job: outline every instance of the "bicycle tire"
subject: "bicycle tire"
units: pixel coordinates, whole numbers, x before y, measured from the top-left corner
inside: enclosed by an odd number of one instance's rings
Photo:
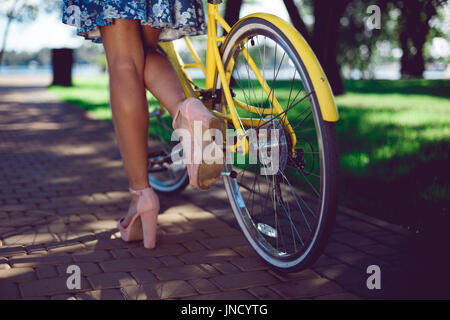
[[[319,204],[317,211],[318,215],[312,231],[301,250],[292,254],[282,251],[287,249],[279,249],[277,253],[272,243],[280,244],[280,239],[273,240],[272,238],[280,238],[280,232],[272,226],[258,221],[255,216],[261,213],[250,213],[241,192],[256,193],[256,191],[249,191],[243,187],[236,177],[229,175],[224,175],[224,183],[235,216],[242,231],[252,247],[264,261],[277,270],[284,272],[292,272],[307,268],[313,264],[322,253],[327,243],[335,221],[337,202],[338,154],[336,132],[334,123],[323,120],[316,93],[314,92],[311,80],[300,54],[296,50],[292,40],[275,25],[271,22],[259,17],[252,17],[239,22],[232,28],[221,48],[222,60],[225,70],[231,71],[233,81],[239,83],[241,79],[236,79],[233,72],[238,69],[237,65],[242,46],[252,42],[256,37],[266,37],[282,48],[293,62],[293,68],[299,72],[299,78],[308,96],[318,138],[318,144],[320,163],[320,195],[317,200]],[[275,196],[273,201],[275,216],[278,215],[278,202],[283,202],[281,183],[277,177],[277,188],[272,181],[272,188],[280,190],[279,199]],[[232,171],[236,168],[231,164],[226,164],[226,171]],[[220,78],[217,79],[216,90],[222,90]],[[222,93],[222,103],[216,106],[217,110],[226,103]],[[289,218],[292,230],[293,217],[288,213],[284,214]],[[275,77],[273,83],[273,95],[275,95]],[[287,226],[280,224],[279,231]],[[252,82],[249,75],[249,89]],[[293,235],[295,248],[295,238],[301,238]],[[292,242],[285,246],[292,247]],[[312,230],[308,222],[305,217],[305,221]],[[299,236],[299,230],[295,231]]]

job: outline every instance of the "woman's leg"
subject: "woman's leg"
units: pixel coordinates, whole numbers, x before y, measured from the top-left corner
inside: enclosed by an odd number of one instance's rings
[[[186,98],[185,94],[179,79],[169,60],[164,56],[156,51],[160,30],[153,29],[149,26],[142,25],[141,28],[143,42],[145,50],[144,81],[146,87],[167,110],[173,118],[176,114],[177,108]]]
[[[116,19],[113,25],[100,27],[101,36],[107,59],[109,73],[110,101],[115,131],[121,155],[131,188],[138,190],[149,187],[147,167],[148,135],[148,109],[143,78],[144,64],[144,51],[139,27],[140,23],[136,20],[128,20]],[[121,222],[123,228],[127,226],[136,210],[138,195],[133,195],[126,218]]]
[[[130,187],[134,189],[141,189],[149,187],[147,171],[148,125],[148,109],[143,78],[144,66],[144,51],[139,28],[140,24],[138,20],[128,20],[116,19],[113,25],[101,27],[100,31],[107,59],[110,81],[110,101],[116,135],[121,155],[129,181]]]

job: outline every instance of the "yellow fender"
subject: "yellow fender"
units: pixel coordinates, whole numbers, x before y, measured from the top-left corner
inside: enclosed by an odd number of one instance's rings
[[[323,119],[329,122],[335,122],[339,120],[339,116],[331,87],[325,74],[318,60],[313,51],[301,34],[292,26],[282,19],[274,15],[265,13],[256,13],[245,17],[240,20],[231,28],[234,29],[243,22],[251,18],[259,18],[267,21],[271,23],[287,36],[299,54],[309,75],[316,94]]]

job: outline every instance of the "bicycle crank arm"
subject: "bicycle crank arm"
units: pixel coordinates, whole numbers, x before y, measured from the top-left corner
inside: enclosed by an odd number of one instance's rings
[[[237,177],[237,172],[235,171],[228,172],[224,171],[222,173],[221,171],[221,176],[229,176],[234,179]]]

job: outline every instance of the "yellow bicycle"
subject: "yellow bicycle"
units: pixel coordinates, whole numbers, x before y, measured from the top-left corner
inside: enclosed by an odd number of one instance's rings
[[[218,117],[224,121],[224,128],[234,129],[223,131],[228,142],[225,150],[227,160],[222,173],[226,190],[235,216],[245,236],[253,248],[265,261],[278,270],[289,272],[305,268],[313,263],[322,253],[334,224],[337,202],[337,179],[338,159],[336,135],[334,122],[338,121],[338,113],[328,81],[314,53],[301,35],[288,23],[273,15],[262,13],[252,14],[240,20],[231,28],[219,14],[218,7],[222,0],[209,0],[206,63],[202,62],[189,39],[184,39],[194,63],[185,63],[178,54],[172,42],[161,42],[160,47],[171,61],[188,96],[198,97]],[[156,133],[149,154],[149,182],[155,190],[168,193],[181,191],[188,185],[188,177],[183,163],[171,161],[169,156],[174,145],[169,142],[172,130],[168,116],[159,108],[151,112],[151,124]],[[186,71],[190,68],[199,68],[204,74],[204,88],[199,88]],[[271,174],[263,172],[269,163],[261,156],[262,152],[276,160],[277,166]],[[226,36],[218,36],[218,25],[225,30]]]

